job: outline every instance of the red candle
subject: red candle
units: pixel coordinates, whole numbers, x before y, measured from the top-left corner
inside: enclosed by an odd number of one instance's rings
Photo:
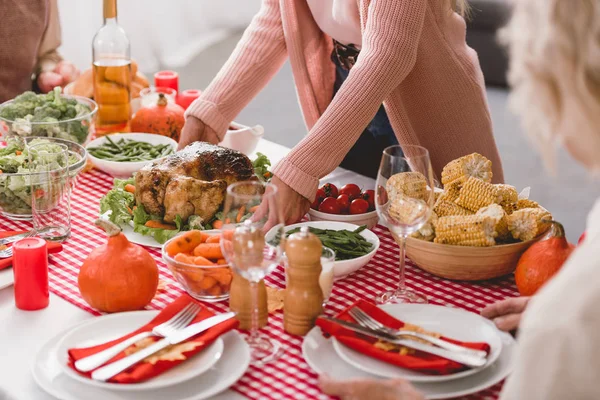
[[[48,306],[49,302],[48,261],[48,254],[46,241],[40,238],[27,238],[17,241],[13,246],[13,257],[14,289],[15,301],[17,308],[24,310],[35,310],[42,309]]]
[[[201,95],[201,91],[200,90],[192,89],[187,89],[189,90],[185,90],[177,96],[177,104],[181,106],[182,108],[187,109],[193,101],[195,101]]]
[[[155,73],[154,77],[155,81],[155,87],[164,87],[171,88],[175,90],[179,93],[179,80],[178,73],[174,71],[160,71]]]

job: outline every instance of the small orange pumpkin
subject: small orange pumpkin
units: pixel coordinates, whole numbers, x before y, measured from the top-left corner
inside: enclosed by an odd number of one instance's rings
[[[163,93],[159,93],[159,97],[156,104],[152,104],[148,106],[140,108],[136,113],[130,123],[131,132],[152,133],[167,136],[178,141],[185,122],[184,114],[184,110],[180,105],[169,103]]]
[[[534,294],[553,276],[557,273],[575,248],[575,245],[568,242],[565,236],[564,227],[558,221],[550,221],[553,227],[553,232],[551,237],[533,244],[524,252],[520,258],[515,271],[515,279],[519,292],[523,296],[530,296]]]
[[[78,279],[79,289],[83,298],[92,307],[103,312],[117,312],[137,310],[146,306],[155,296],[158,284],[158,269],[155,261],[149,253],[142,247],[131,243],[121,232],[120,228],[111,222],[103,220],[98,220],[94,223],[103,229],[109,237],[107,243],[93,250],[86,259],[80,269]]]

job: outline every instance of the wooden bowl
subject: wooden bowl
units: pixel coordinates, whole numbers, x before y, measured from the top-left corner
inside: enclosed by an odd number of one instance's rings
[[[422,269],[434,275],[444,278],[454,280],[476,281],[497,278],[514,272],[520,257],[532,244],[541,239],[545,234],[526,242],[488,247],[476,247],[456,246],[429,242],[409,237],[406,244],[407,256],[415,264]],[[398,243],[398,238],[394,235],[395,239]]]

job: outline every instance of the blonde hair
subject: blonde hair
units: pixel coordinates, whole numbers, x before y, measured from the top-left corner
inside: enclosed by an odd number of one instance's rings
[[[453,10],[463,17],[466,18],[469,16],[469,12],[470,8],[467,0],[450,0],[451,8]]]
[[[516,2],[512,20],[500,33],[500,40],[508,45],[510,58],[509,81],[511,86],[510,105],[513,111],[520,115],[525,130],[538,148],[550,168],[554,166],[555,146],[564,141],[571,153],[580,161],[590,166],[590,156],[600,151],[600,0],[521,0]]]

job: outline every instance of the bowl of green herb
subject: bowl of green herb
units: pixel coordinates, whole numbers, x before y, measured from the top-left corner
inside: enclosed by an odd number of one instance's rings
[[[63,95],[60,88],[56,88],[47,94],[36,94],[32,92],[26,92],[7,102],[0,104],[0,131],[3,137],[44,137],[64,139],[83,145],[94,132],[94,121],[98,107],[94,101],[84,97],[78,96]]]
[[[338,279],[342,278],[356,271],[371,261],[379,248],[380,244],[379,238],[371,231],[364,226],[360,226],[348,223],[328,221],[311,221],[290,225],[285,227],[286,236],[299,232],[303,226],[308,226],[310,232],[315,234],[321,241],[324,246],[332,249],[336,254],[336,260],[334,263],[334,277]],[[267,242],[271,243],[278,240],[276,236],[276,229],[272,229],[266,235]]]
[[[177,146],[177,142],[170,138],[160,135],[145,133],[119,133],[101,137],[92,141],[86,146],[90,159],[95,167],[117,178],[128,178],[148,164],[155,161],[168,156],[176,152]]]

